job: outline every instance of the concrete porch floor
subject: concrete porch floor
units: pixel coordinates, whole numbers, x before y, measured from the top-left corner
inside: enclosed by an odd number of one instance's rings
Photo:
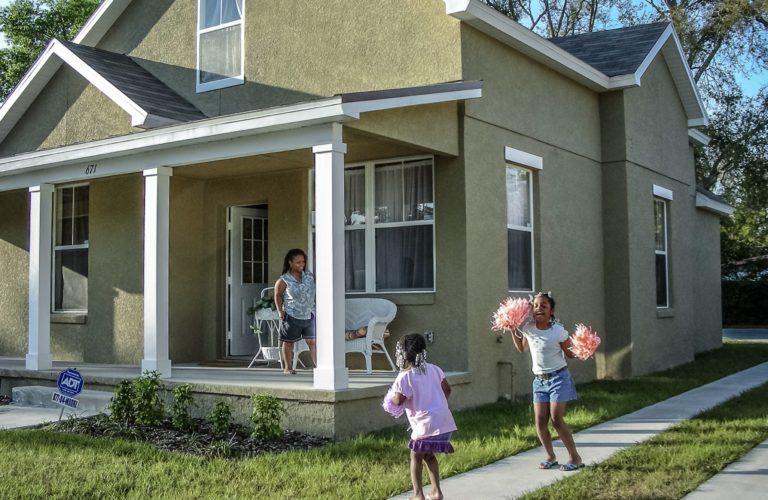
[[[193,416],[206,417],[218,401],[225,401],[230,405],[234,422],[247,423],[252,410],[251,395],[266,392],[283,401],[288,413],[283,422],[285,428],[333,438],[344,438],[397,424],[379,405],[396,375],[393,371],[375,371],[369,375],[365,371],[349,370],[349,389],[337,391],[314,390],[311,369],[298,369],[296,375],[284,375],[278,365],[246,367],[210,367],[190,363],[172,365],[172,378],[161,379],[168,392],[167,399],[174,386],[191,383],[195,405]],[[55,386],[59,373],[68,368],[77,368],[84,380],[84,388],[112,392],[119,381],[138,378],[141,374],[140,366],[66,362],[54,361],[52,369],[37,371],[25,369],[25,359],[0,357],[0,394],[11,396],[12,388],[32,385]],[[452,386],[470,381],[467,373],[445,373]]]

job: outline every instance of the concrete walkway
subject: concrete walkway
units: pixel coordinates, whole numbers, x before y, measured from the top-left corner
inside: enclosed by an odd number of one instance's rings
[[[650,438],[678,423],[724,402],[746,391],[768,382],[768,362],[759,365],[629,414],[574,434],[574,438],[580,453],[587,466],[601,462],[618,452]],[[546,456],[542,447],[500,460],[490,465],[445,479],[441,483],[445,499],[502,499],[517,498],[526,493],[548,485],[579,472],[562,472],[558,470],[539,470],[538,463]],[[768,471],[765,466],[768,451],[758,447],[757,452],[762,454],[755,458],[745,459],[733,465],[741,472],[737,477],[745,491],[760,492],[762,499],[768,486]],[[707,487],[707,498],[758,498],[733,496],[733,491],[725,480],[719,480],[720,476],[732,474],[723,470]],[[554,444],[558,458],[565,461],[567,454],[561,442],[557,440]],[[401,499],[410,497],[410,492],[394,498]]]

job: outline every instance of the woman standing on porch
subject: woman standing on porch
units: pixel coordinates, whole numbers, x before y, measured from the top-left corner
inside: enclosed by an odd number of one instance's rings
[[[315,282],[313,274],[305,269],[307,257],[304,251],[300,249],[292,249],[287,252],[284,260],[283,273],[276,281],[274,298],[277,311],[281,321],[280,326],[280,335],[283,370],[284,374],[295,374],[293,367],[294,344],[304,338],[309,349],[313,364],[316,367],[316,356],[315,333],[313,313],[315,305]]]

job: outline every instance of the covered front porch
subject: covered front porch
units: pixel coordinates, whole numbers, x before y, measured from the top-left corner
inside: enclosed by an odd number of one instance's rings
[[[240,175],[253,174],[254,164],[267,176],[271,171],[312,173],[312,187],[305,176],[307,198],[312,197],[314,238],[308,222],[309,210],[304,210],[305,248],[313,245],[317,288],[318,368],[297,377],[304,390],[333,391],[359,390],[345,366],[344,341],[344,170],[346,162],[435,152],[451,156],[458,155],[457,134],[455,121],[456,101],[480,96],[480,82],[462,82],[415,88],[350,94],[301,104],[191,122],[110,139],[25,154],[3,161],[4,175],[0,182],[0,190],[29,189],[29,275],[28,346],[24,370],[45,374],[55,367],[51,327],[53,195],[57,186],[125,178],[135,185],[140,178],[142,199],[137,211],[141,234],[131,236],[142,243],[140,288],[133,287],[134,305],[141,305],[142,351],[140,368],[135,371],[154,370],[171,382],[190,359],[172,358],[172,345],[201,340],[174,336],[174,326],[182,315],[174,302],[172,272],[186,262],[173,258],[173,225],[179,226],[174,209],[178,186],[213,179],[237,180]],[[222,331],[224,289],[221,259],[200,259],[217,276],[192,293],[205,297],[205,306],[216,309],[206,313],[214,328],[200,331]],[[88,309],[85,318],[73,318],[93,330],[77,341],[83,344],[117,340],[117,314],[108,308],[104,323],[109,331],[98,329],[95,310]],[[91,237],[92,262],[99,258],[102,266],[117,268],[123,263],[110,260],[107,252],[96,257],[97,238]],[[207,230],[218,231],[218,216],[224,208],[202,212]],[[94,274],[92,281],[111,293],[119,288]],[[333,395],[302,398],[319,404],[338,403]],[[408,116],[387,114],[389,109],[421,107]],[[258,205],[259,199],[243,199],[225,206]],[[435,126],[434,116],[452,118]],[[226,355],[221,343],[216,346],[218,356]],[[308,209],[309,198],[296,203]],[[265,369],[267,379],[276,375]],[[441,141],[427,140],[440,135]],[[201,272],[198,268],[181,272]],[[58,355],[59,359],[79,359]]]

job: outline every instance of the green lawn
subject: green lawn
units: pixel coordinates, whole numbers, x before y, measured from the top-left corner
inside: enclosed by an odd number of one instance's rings
[[[524,499],[578,498],[601,499],[634,498],[679,499],[760,443],[768,439],[768,383],[710,410],[689,421],[680,424],[639,445],[627,449],[601,463],[586,469],[579,474],[528,495]]]
[[[3,478],[0,498],[319,498],[385,498],[410,489],[405,425],[396,428],[332,444],[306,452],[289,452],[240,460],[194,458],[155,450],[147,445],[98,439],[33,430],[0,432],[0,474]],[[575,431],[603,422],[768,360],[768,344],[729,343],[719,350],[699,356],[695,362],[664,372],[625,381],[598,381],[579,385],[580,400],[570,406],[568,421]],[[459,430],[454,439],[456,454],[440,458],[443,478],[537,446],[530,402],[502,402],[455,413]]]

